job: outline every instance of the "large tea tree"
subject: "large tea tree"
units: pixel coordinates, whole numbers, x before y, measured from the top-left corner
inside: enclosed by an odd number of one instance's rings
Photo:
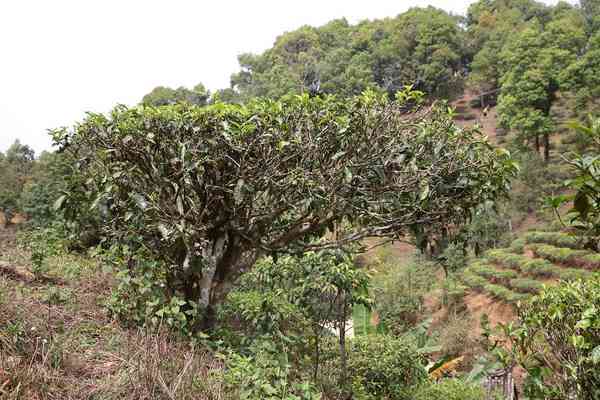
[[[138,106],[134,108],[118,107],[109,115],[91,114],[71,132],[55,131],[55,139],[79,158],[77,169],[86,179],[78,178],[74,192],[96,198],[92,205],[105,211],[107,237],[123,241],[135,238],[161,262],[167,276],[167,290],[205,308],[209,315],[230,289],[235,279],[263,254],[299,252],[344,246],[366,237],[402,238],[417,225],[438,226],[455,226],[468,217],[471,209],[479,203],[497,198],[507,192],[509,175],[516,169],[507,152],[496,150],[476,132],[458,129],[452,122],[445,108],[411,109],[413,94],[403,92],[395,102],[367,91],[363,96],[341,101],[333,97],[289,96],[280,101],[256,100],[246,105],[217,104],[205,107],[181,104],[159,107]]]

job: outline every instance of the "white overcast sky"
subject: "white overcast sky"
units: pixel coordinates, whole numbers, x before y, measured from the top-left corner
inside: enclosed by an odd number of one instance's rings
[[[0,0],[0,151],[4,151],[17,138],[30,145],[38,152],[50,148],[50,141],[46,132],[48,128],[68,126],[81,119],[86,111],[106,112],[118,103],[133,105],[155,86],[192,86],[201,81],[211,90],[229,86],[229,76],[238,69],[237,55],[244,52],[260,52],[271,46],[277,36],[306,24],[317,26],[335,18],[346,17],[350,22],[396,15],[413,6],[430,5],[463,14],[471,1],[464,0],[239,0],[172,0],[168,1],[140,0]]]

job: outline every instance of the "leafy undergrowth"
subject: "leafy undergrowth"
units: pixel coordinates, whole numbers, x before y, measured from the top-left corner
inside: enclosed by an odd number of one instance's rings
[[[481,258],[473,262],[462,273],[461,280],[472,289],[485,294],[499,301],[511,304],[528,299],[539,292],[544,284],[553,285],[560,281],[589,278],[594,274],[600,273],[600,254],[583,249],[583,244],[581,240],[565,232],[549,232],[535,231],[526,233],[523,238],[516,239],[508,248],[490,250]]]
[[[206,348],[168,335],[160,329],[152,330],[125,329],[108,317],[103,305],[110,294],[112,280],[110,271],[104,271],[92,258],[72,255],[56,255],[46,259],[46,271],[42,274],[33,274],[29,253],[14,246],[14,233],[3,231],[0,243],[0,399],[219,399],[226,398],[222,378],[222,361]]]

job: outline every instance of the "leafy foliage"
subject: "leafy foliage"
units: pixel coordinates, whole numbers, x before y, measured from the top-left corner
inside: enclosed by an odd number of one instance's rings
[[[406,104],[419,94],[403,93],[401,102],[391,102],[371,91],[349,101],[340,101],[333,97],[290,96],[280,102],[258,100],[242,106],[219,104],[207,107],[180,105],[160,107],[116,108],[110,116],[92,114],[72,132],[55,131],[55,139],[76,156],[81,173],[72,187],[74,199],[87,199],[92,208],[103,209],[107,238],[124,241],[134,238],[163,266],[168,290],[208,311],[209,318],[214,304],[222,301],[232,281],[264,251],[283,252],[341,246],[368,236],[397,237],[408,232],[416,224],[441,225],[461,223],[479,202],[503,195],[508,190],[508,179],[516,168],[508,154],[495,149],[473,132],[456,128],[444,110],[435,109],[427,113],[409,113]],[[340,227],[334,240],[314,240],[336,224]]]
[[[386,398],[402,400],[411,398],[414,387],[427,379],[427,373],[422,360],[418,354],[414,345],[410,342],[387,335],[377,335],[376,337],[366,336],[355,337],[352,341],[352,356],[349,363],[349,368],[356,383],[364,388],[367,393],[378,398]]]
[[[210,95],[209,91],[200,83],[190,90],[184,87],[181,87],[174,89],[167,87],[159,86],[155,88],[149,93],[144,96],[141,103],[145,105],[159,106],[180,103],[187,103],[202,106],[208,104],[208,102]]]
[[[417,390],[413,398],[415,400],[483,400],[485,395],[481,386],[458,379],[445,379],[436,383],[425,385]]]
[[[556,287],[546,287],[519,311],[519,320],[516,326],[508,326],[506,330],[513,344],[513,356],[529,373],[526,384],[527,395],[534,397],[555,398],[566,398],[572,396],[583,399],[597,399],[600,394],[599,354],[600,344],[600,279],[593,279],[564,283]]]
[[[356,95],[369,88],[384,91],[391,95],[408,84],[433,96],[446,97],[454,95],[462,82],[462,31],[458,25],[458,18],[432,7],[411,9],[395,18],[362,22],[357,25],[350,25],[345,19],[335,20],[317,28],[306,26],[279,36],[272,48],[259,55],[243,54],[238,57],[242,71],[231,76],[232,87],[238,91],[243,99],[264,96],[278,98],[290,93],[314,92],[335,93],[346,97]]]

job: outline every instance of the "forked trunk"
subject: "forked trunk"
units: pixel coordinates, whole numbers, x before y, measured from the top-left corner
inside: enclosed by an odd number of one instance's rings
[[[240,245],[240,240],[236,237],[231,237],[224,235],[219,237],[209,246],[204,247],[201,252],[202,266],[202,274],[198,283],[199,289],[199,293],[198,304],[203,312],[203,318],[198,329],[205,330],[209,330],[214,327],[216,320],[216,308],[226,299],[227,295],[232,289],[237,278],[244,272],[249,270],[257,259],[256,254],[245,252]]]

